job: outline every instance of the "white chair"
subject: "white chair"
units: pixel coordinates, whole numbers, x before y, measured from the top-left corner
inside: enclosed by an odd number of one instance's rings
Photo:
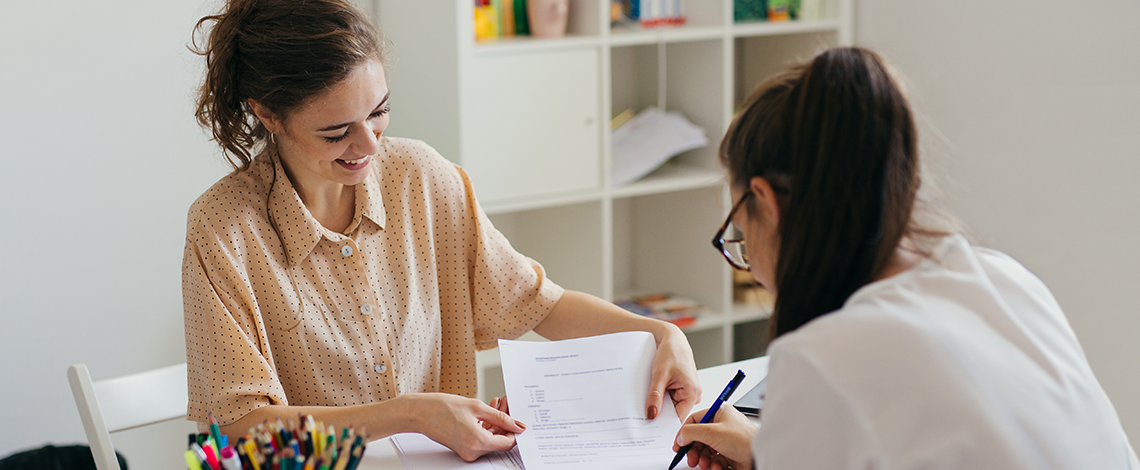
[[[176,419],[185,419],[188,400],[186,363],[180,364],[116,378],[93,382],[85,364],[76,364],[69,367],[68,377],[96,465],[98,470],[121,470],[109,434]]]

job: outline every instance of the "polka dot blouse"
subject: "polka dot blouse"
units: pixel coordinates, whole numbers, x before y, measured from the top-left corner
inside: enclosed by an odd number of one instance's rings
[[[188,418],[202,423],[212,411],[224,426],[257,408],[268,404],[341,406],[377,402],[408,393],[441,391],[473,397],[476,392],[475,350],[495,347],[497,338],[514,338],[540,324],[561,296],[563,289],[547,279],[540,265],[515,251],[477,205],[468,175],[421,141],[385,137],[367,180],[356,187],[355,217],[343,234],[327,230],[306,209],[279,163],[262,155],[246,171],[224,177],[190,207],[183,267],[183,295],[189,383]]]

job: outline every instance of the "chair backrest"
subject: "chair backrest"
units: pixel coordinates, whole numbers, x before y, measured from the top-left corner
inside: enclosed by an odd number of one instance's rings
[[[187,374],[186,363],[180,364],[116,378],[93,382],[85,364],[76,364],[69,367],[68,376],[74,398],[76,402],[96,465],[99,470],[120,470],[110,437],[111,433],[185,417],[188,403]]]

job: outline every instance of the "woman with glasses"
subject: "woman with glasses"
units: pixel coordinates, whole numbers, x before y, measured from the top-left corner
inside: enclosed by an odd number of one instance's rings
[[[858,48],[828,50],[805,64],[772,77],[755,89],[730,127],[720,147],[721,160],[728,173],[734,205],[714,243],[735,268],[748,271],[777,297],[771,323],[770,366],[760,428],[729,407],[723,407],[712,424],[697,424],[704,411],[694,413],[678,433],[676,447],[695,442],[687,460],[703,468],[815,469],[922,468],[960,469],[1130,468],[1140,469],[1114,409],[1098,383],[1056,300],[1042,281],[1006,254],[971,245],[950,222],[921,202],[917,137],[910,106],[892,70],[875,54]]]

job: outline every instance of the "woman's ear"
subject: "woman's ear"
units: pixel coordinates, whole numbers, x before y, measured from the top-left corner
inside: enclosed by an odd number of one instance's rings
[[[767,179],[759,176],[754,176],[749,181],[749,190],[753,193],[754,207],[761,220],[770,220],[775,222],[774,227],[778,227],[782,213],[780,203],[777,198],[777,194]]]
[[[283,131],[283,124],[276,114],[263,105],[252,99],[248,99],[247,102],[257,117],[269,132],[275,134],[281,134]]]

